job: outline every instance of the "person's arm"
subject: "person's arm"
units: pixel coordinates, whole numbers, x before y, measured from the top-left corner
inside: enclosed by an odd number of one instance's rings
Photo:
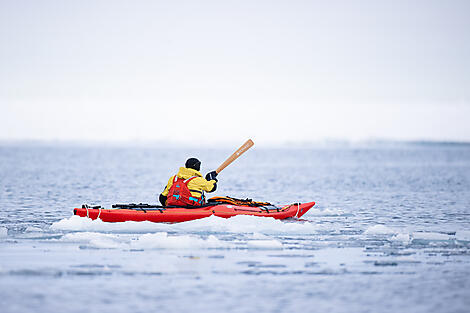
[[[207,182],[215,181],[214,185],[213,183],[213,187],[210,191],[209,189],[208,192],[212,192],[216,191],[217,187],[217,183],[218,181],[216,177],[218,175],[216,171],[212,171],[212,172],[207,173],[205,178]]]
[[[216,190],[217,186],[216,187],[217,181],[216,179],[211,180],[207,180],[202,177],[198,177],[190,182],[190,186],[188,186],[190,190],[192,189],[204,191],[208,192],[212,192]]]

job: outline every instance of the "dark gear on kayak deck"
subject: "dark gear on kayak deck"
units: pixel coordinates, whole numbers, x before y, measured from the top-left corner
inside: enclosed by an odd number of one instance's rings
[[[253,200],[248,198],[244,199],[240,199],[227,196],[223,197],[213,197],[207,200],[208,203],[218,203],[216,204],[224,203],[228,204],[245,206],[254,207],[273,206],[272,204],[268,202],[264,202],[254,201]]]

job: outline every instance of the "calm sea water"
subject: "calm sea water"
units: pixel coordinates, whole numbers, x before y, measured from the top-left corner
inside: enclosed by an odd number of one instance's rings
[[[201,158],[204,173],[217,167],[232,151],[221,149],[166,149],[135,147],[111,147],[3,144],[0,148],[0,312],[345,312],[468,312],[470,305],[470,145],[407,144],[286,149],[266,149],[254,148],[220,174],[220,185],[215,195],[227,195],[281,204],[316,201],[317,205],[300,220],[275,221],[269,218],[237,217],[227,220],[214,217],[180,224],[163,224],[126,222],[113,224],[72,217],[73,208],[85,203],[110,207],[113,203],[134,202],[155,203],[166,181],[189,156]]]

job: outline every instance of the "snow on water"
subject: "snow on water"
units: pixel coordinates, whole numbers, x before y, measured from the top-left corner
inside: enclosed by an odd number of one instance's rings
[[[64,219],[52,224],[51,230],[74,231],[116,232],[133,232],[137,233],[158,232],[179,232],[183,231],[190,232],[239,233],[254,233],[254,232],[266,234],[315,234],[317,228],[314,224],[307,222],[289,222],[273,219],[275,218],[264,218],[242,215],[233,217],[228,219],[212,216],[206,218],[185,222],[171,224],[165,223],[155,223],[146,221],[142,222],[136,222],[130,221],[119,223],[107,223],[100,220],[93,220],[75,215],[71,217]]]

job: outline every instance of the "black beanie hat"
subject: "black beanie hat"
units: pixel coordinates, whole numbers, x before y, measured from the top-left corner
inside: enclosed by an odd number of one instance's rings
[[[198,171],[200,170],[201,163],[198,159],[194,158],[190,158],[186,161],[185,166],[186,168],[190,168],[194,169]]]

